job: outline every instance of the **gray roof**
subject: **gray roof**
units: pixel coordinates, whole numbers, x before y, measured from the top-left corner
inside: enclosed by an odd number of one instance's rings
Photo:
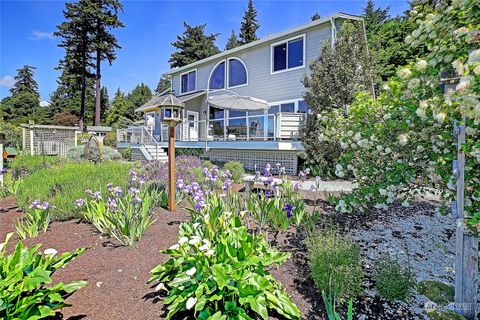
[[[185,98],[188,96],[177,97],[172,94],[168,94],[166,95],[154,95],[150,100],[140,107],[136,109],[135,108],[135,112],[141,112],[150,109],[158,107],[167,106],[173,106],[184,107],[183,102],[187,100]],[[204,91],[200,93],[202,94],[206,93]],[[197,96],[198,96],[199,92],[196,92]]]
[[[363,18],[359,16],[339,12],[317,20],[312,21],[294,28],[268,36],[241,46],[236,47],[232,49],[224,51],[215,55],[206,58],[181,67],[172,69],[165,73],[165,75],[169,75],[190,69],[195,66],[223,57],[248,48],[280,38],[287,36],[294,33],[308,29],[321,24],[329,22],[333,19],[340,18],[356,20],[363,20]]]

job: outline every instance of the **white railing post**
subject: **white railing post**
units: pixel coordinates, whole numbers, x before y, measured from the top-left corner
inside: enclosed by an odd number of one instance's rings
[[[246,137],[248,142],[250,140],[249,133],[250,129],[249,131],[250,127],[249,118],[250,117],[246,116],[246,129],[247,127]]]
[[[465,142],[465,134],[466,122],[464,116],[460,125],[455,120],[454,131],[457,141],[457,160],[454,160],[452,173],[456,178],[456,199],[452,204],[452,214],[456,222],[456,240],[455,283],[455,311],[469,320],[477,320],[476,310],[478,281],[478,238],[473,235],[466,227],[464,216],[465,172],[465,155],[461,147]]]

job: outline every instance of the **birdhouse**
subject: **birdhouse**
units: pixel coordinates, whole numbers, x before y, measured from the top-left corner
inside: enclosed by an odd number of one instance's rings
[[[16,149],[12,147],[5,147],[3,151],[3,157],[5,160],[12,161],[16,156]]]
[[[169,94],[161,98],[161,101],[157,104],[161,111],[161,118],[162,122],[166,124],[170,127],[175,127],[178,123],[182,122],[182,115],[184,107],[183,103],[177,98],[173,94]]]

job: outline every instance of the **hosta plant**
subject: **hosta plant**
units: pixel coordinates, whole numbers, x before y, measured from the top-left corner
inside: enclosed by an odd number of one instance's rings
[[[88,200],[81,198],[75,202],[78,209],[83,215],[86,220],[94,225],[101,233],[106,234],[114,238],[123,244],[131,246],[137,241],[141,239],[149,226],[154,222],[154,220],[151,212],[160,195],[155,192],[155,197],[149,192],[142,192],[138,189],[131,187],[126,193],[119,187],[113,187],[110,183],[107,188],[109,194],[104,198],[99,190],[95,192],[87,189]]]
[[[183,223],[180,227],[180,237],[179,242],[163,252],[171,257],[166,263],[153,268],[150,282],[157,283],[156,290],[164,290],[168,293],[164,302],[168,309],[167,320],[181,312],[188,312],[198,319],[252,319],[256,317],[268,319],[270,310],[274,310],[288,319],[300,319],[300,312],[287,295],[284,289],[266,269],[271,265],[283,263],[290,255],[271,248],[262,236],[250,234],[245,226],[242,226],[240,217],[231,213],[214,210],[210,211],[208,202],[201,211],[192,210],[193,222]]]
[[[49,211],[51,207],[47,201],[42,203],[38,200],[34,200],[30,206],[28,211],[15,223],[15,229],[17,234],[20,238],[25,239],[29,237],[36,237],[40,231],[46,232],[48,228],[50,221],[50,215]]]
[[[7,244],[13,233],[6,235],[6,241],[0,244],[0,319],[22,320],[27,319],[40,319],[55,316],[56,312],[69,305],[63,301],[67,296],[86,286],[87,281],[75,281],[67,284],[61,283],[52,285],[52,276],[57,269],[65,266],[85,251],[85,249],[78,249],[73,252],[68,252],[58,255],[56,249],[46,249],[43,254],[38,251],[40,244],[28,249],[21,241],[17,242],[15,249],[10,255],[6,251]]]

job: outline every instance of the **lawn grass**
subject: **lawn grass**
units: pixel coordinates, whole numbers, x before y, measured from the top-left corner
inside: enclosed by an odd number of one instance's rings
[[[125,162],[112,161],[96,164],[86,161],[81,161],[77,162],[71,162],[39,170],[30,175],[25,177],[16,195],[17,203],[22,209],[27,209],[32,201],[36,199],[49,202],[54,207],[51,212],[51,220],[66,220],[72,218],[78,217],[74,203],[76,199],[85,197],[85,190],[101,191],[104,195],[106,191],[106,184],[111,183],[115,186],[126,187],[128,172],[133,165]]]

